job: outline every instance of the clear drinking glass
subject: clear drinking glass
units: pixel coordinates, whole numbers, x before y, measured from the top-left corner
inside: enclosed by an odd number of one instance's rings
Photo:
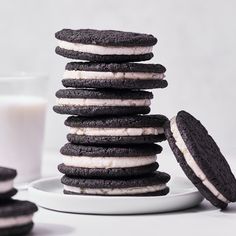
[[[41,75],[20,74],[12,76],[0,76],[0,166],[10,167],[17,169],[18,175],[16,179],[16,183],[26,183],[32,180],[39,178],[41,174],[41,164],[44,133],[45,119],[47,103],[46,95],[47,87],[47,76]]]

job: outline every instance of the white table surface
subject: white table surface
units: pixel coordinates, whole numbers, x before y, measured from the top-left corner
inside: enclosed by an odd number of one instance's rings
[[[204,200],[202,204],[196,208],[180,212],[160,214],[138,215],[124,215],[120,216],[100,215],[72,214],[57,212],[39,208],[38,214],[37,212],[34,218],[35,226],[32,235],[42,236],[56,235],[60,236],[65,235],[71,236],[78,235],[114,236],[129,235],[141,236],[150,234],[151,235],[171,235],[192,236],[207,235],[211,236],[234,235],[234,227],[236,220],[236,204],[230,204],[227,211],[221,211],[215,208],[205,200]],[[43,164],[43,176],[46,177],[59,175],[56,166],[61,160],[60,154],[53,152],[48,152],[44,155]],[[166,153],[164,152],[160,158],[159,162],[162,170],[164,170],[175,176],[184,176],[182,171],[179,167],[171,153]],[[27,191],[20,191],[17,196],[17,198],[24,199],[28,199],[28,195]],[[236,161],[233,155],[229,160],[234,173],[236,173]]]

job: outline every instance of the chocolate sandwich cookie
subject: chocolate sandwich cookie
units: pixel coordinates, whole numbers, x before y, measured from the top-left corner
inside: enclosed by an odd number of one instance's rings
[[[14,178],[15,178],[17,174],[16,170],[10,168],[0,167],[0,201],[3,200],[8,199],[13,196],[17,193],[17,191],[13,186]]]
[[[61,29],[63,30],[56,32],[55,36],[58,40],[58,47],[56,47],[56,53],[64,57],[75,59],[86,60],[90,61],[103,62],[117,62],[140,61],[150,60],[153,56],[152,50],[153,46],[157,43],[157,39],[153,35],[136,33],[111,30],[78,29],[80,30],[65,29]]]
[[[236,181],[228,163],[215,142],[203,125],[198,120],[188,113],[184,111],[180,111],[177,116],[171,119],[171,121],[166,124],[165,132],[171,148],[175,155],[177,160],[187,176],[199,190],[203,196],[215,206],[222,209],[226,208],[228,203],[236,201]]]
[[[36,205],[33,203],[28,201],[24,201],[14,200],[11,199],[4,202],[0,202],[0,235],[2,236],[15,235],[25,235],[27,234],[32,230],[33,226],[33,220],[32,222],[33,215],[38,209]]]
[[[74,178],[66,176],[62,177],[61,181],[64,186],[64,194],[73,194],[94,195],[117,196],[143,196],[147,195],[156,196],[164,195],[168,194],[169,190],[166,184],[170,179],[169,175],[163,172],[155,172],[145,176],[128,179],[124,178],[125,179],[118,179],[114,180],[108,179],[92,179]]]
[[[165,67],[159,64],[152,64],[130,63],[103,63],[81,62],[72,62],[67,64],[64,73],[62,82],[65,87],[82,88],[107,88],[130,89],[143,89],[164,88],[168,85],[164,74],[166,70]]]
[[[57,105],[53,107],[54,111],[61,114],[77,115],[82,116],[92,116],[113,115],[117,116],[139,114],[145,114],[149,113],[151,100],[153,97],[153,93],[144,91],[116,90],[107,90],[99,89],[101,90],[87,89],[63,89],[56,92],[56,96],[58,99]]]
[[[69,133],[67,136],[68,141],[73,143],[86,144],[133,144],[152,143],[161,141],[166,140],[163,127],[165,122],[169,119],[162,115],[137,115],[133,116],[129,116],[113,117],[108,116],[104,117],[94,117],[90,118],[86,117],[79,117],[73,116],[66,118],[65,125],[69,127]]]
[[[153,144],[131,145],[125,145],[121,146],[113,145],[106,146],[108,145],[92,146],[78,145],[67,143],[61,149],[61,153],[63,156],[63,164],[59,165],[59,171],[67,175],[72,176],[76,176],[88,178],[107,178],[128,177],[142,175],[153,172],[158,168],[158,164],[156,164],[157,154],[159,154],[162,150],[161,146]]]

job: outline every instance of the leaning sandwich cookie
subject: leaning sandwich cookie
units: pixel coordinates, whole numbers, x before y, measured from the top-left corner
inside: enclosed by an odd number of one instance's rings
[[[64,57],[75,59],[92,61],[101,62],[116,62],[139,61],[143,61],[151,59],[153,56],[152,50],[153,46],[157,43],[157,39],[153,36],[149,34],[144,34],[111,30],[105,30],[83,29],[76,30],[68,29],[63,29],[55,33],[55,37],[56,37],[58,41],[58,45],[56,49],[56,53]]]
[[[166,124],[165,133],[170,146],[177,160],[187,176],[199,190],[203,196],[215,206],[223,209],[226,208],[228,203],[236,201],[236,181],[228,163],[215,142],[203,125],[198,120],[188,113],[184,111],[180,111],[177,116],[173,118]]]
[[[13,196],[17,193],[17,191],[14,187],[14,180],[17,174],[16,170],[14,169],[4,167],[0,167],[0,201],[6,199],[8,199]]]
[[[168,83],[165,79],[165,74],[166,68],[159,64],[128,63],[104,63],[82,62],[69,62],[66,66],[62,82],[65,87],[82,88],[105,88],[128,89],[146,89],[163,88],[167,87]]]
[[[62,89],[56,92],[57,104],[53,108],[55,112],[62,114],[76,115],[83,116],[95,116],[114,115],[118,116],[127,115],[142,114],[146,114],[150,112],[150,106],[153,95],[151,92],[144,91],[116,90],[111,89],[107,90],[103,89],[98,90],[90,89]]]

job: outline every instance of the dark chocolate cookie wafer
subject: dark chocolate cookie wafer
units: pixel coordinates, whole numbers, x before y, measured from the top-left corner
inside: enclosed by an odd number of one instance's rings
[[[124,145],[120,146],[114,145],[108,145],[110,146],[104,145],[95,146],[87,145],[77,145],[69,143],[67,143],[60,150],[61,154],[65,155],[74,156],[79,156],[100,157],[125,157],[123,156],[131,157],[135,157],[148,156],[155,155],[161,153],[162,149],[162,147],[156,144],[150,144],[128,145]]]
[[[64,29],[58,32],[54,35],[58,40],[58,46],[56,49],[56,53],[62,56],[74,59],[102,62],[117,62],[140,61],[150,60],[153,56],[152,50],[152,46],[157,43],[157,39],[152,35],[136,33],[119,31],[111,30],[104,30],[82,29],[76,30],[68,29]]]
[[[1,220],[0,234],[1,236],[16,235],[25,235],[30,232],[33,226],[32,218],[34,213],[38,210],[37,206],[33,203],[28,201],[10,200],[12,199],[1,202],[0,203],[0,222]]]
[[[170,191],[166,184],[170,179],[169,175],[163,172],[154,172],[154,173],[140,177],[133,178],[127,179],[126,178],[122,179],[88,179],[68,177],[69,176],[63,176],[61,180],[64,186],[64,194],[72,194],[105,195],[109,196],[114,195],[124,195],[128,196],[137,195],[165,195]]]
[[[133,178],[133,177],[145,175],[153,172],[157,170],[159,166],[157,162],[151,164],[143,166],[132,167],[126,168],[83,168],[79,167],[67,166],[65,164],[61,164],[58,166],[58,170],[62,173],[68,176],[74,176],[82,178],[105,178],[109,179],[124,178]]]
[[[165,116],[161,115],[135,115],[137,116],[132,116],[112,117],[108,116],[104,117],[95,117],[91,118],[83,117],[78,117],[72,116],[66,119],[65,125],[70,127],[69,133],[67,136],[69,142],[83,144],[134,144],[151,143],[158,142],[162,141],[166,139],[164,132],[164,123],[168,120]]]
[[[124,115],[145,114],[149,113],[151,100],[153,98],[153,94],[151,92],[141,91],[119,90],[108,90],[102,89],[98,90],[86,89],[65,89],[57,91],[56,95],[58,99],[58,104],[53,107],[54,111],[61,114],[66,114],[84,116],[96,116],[111,115],[120,116]]]
[[[191,115],[184,111],[180,111],[171,121],[166,124],[165,132],[170,145],[175,155],[177,160],[187,176],[199,190],[205,198],[218,208],[226,208],[228,203],[236,201],[236,181],[228,163],[215,142],[203,125]]]
[[[81,62],[69,62],[66,66],[62,82],[65,87],[82,88],[105,88],[128,89],[143,89],[164,88],[168,85],[164,74],[166,70],[165,67],[159,64],[152,64],[130,63],[103,63]]]
[[[16,170],[9,168],[4,167],[0,167],[0,201],[6,199],[8,199],[13,196],[17,193],[17,191],[13,186],[14,178],[15,178],[17,174]]]

